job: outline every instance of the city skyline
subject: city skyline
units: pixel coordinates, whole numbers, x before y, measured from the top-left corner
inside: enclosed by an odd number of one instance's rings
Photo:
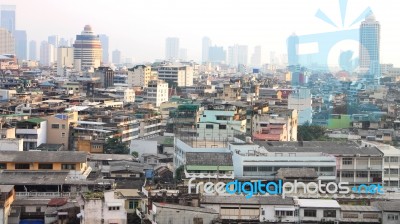
[[[63,2],[41,1],[49,10],[49,16],[29,16],[39,5],[26,1],[8,0],[1,4],[16,6],[16,24],[15,29],[27,31],[28,41],[34,40],[39,43],[51,35],[57,35],[68,40],[72,38],[81,31],[81,27],[88,24],[99,34],[106,34],[109,38],[109,51],[120,49],[123,54],[135,58],[135,62],[150,61],[157,59],[163,59],[165,55],[165,38],[170,37],[178,37],[180,41],[180,47],[187,49],[188,58],[200,62],[202,58],[202,38],[206,36],[210,38],[213,44],[226,48],[236,44],[247,45],[249,49],[249,56],[253,54],[254,46],[261,46],[263,50],[263,55],[269,55],[269,52],[275,52],[279,55],[286,53],[286,39],[294,32],[298,35],[310,34],[333,31],[340,29],[325,23],[314,16],[316,12],[320,9],[335,23],[339,24],[340,16],[338,0],[326,1],[314,0],[294,1],[288,0],[272,2],[268,4],[257,1],[252,1],[244,3],[236,2],[229,5],[217,2],[205,1],[200,4],[195,2],[189,6],[181,1],[165,2],[154,1],[137,3],[113,4],[106,0],[96,2],[96,5],[89,5],[94,10],[89,14],[85,14],[86,2],[81,3],[79,8],[74,7],[74,1]],[[387,63],[400,64],[400,60],[396,58],[396,52],[400,50],[400,46],[396,46],[397,33],[395,28],[398,21],[394,9],[381,4],[375,0],[364,1],[356,0],[348,0],[345,29],[349,28],[350,22],[354,20],[365,8],[370,7],[382,26],[381,51],[381,63]],[[139,26],[142,30],[141,35],[129,31],[129,27]],[[103,11],[118,12],[112,17],[104,17]],[[150,18],[142,16],[150,10],[158,17]],[[167,13],[162,10],[172,4],[171,11],[180,13]],[[138,10],[129,17],[124,16],[139,7],[147,10]],[[350,28],[357,28],[359,24],[355,24]],[[262,62],[270,62],[265,57]],[[202,15],[207,11],[207,16]]]

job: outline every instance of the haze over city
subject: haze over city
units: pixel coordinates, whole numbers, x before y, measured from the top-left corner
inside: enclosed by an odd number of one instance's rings
[[[90,24],[96,34],[107,34],[110,39],[110,52],[118,48],[125,57],[133,58],[134,63],[164,58],[165,44],[165,37],[178,37],[180,41],[180,47],[187,49],[188,58],[197,61],[201,61],[202,37],[207,36],[212,40],[212,44],[226,47],[236,44],[249,45],[249,56],[253,52],[254,46],[262,45],[263,61],[268,63],[270,51],[275,51],[278,55],[286,53],[286,38],[294,32],[299,35],[337,31],[342,29],[339,5],[339,1],[306,0],[298,1],[291,0],[257,1],[256,0],[231,2],[206,0],[202,1],[136,1],[132,2],[103,0],[94,2],[90,1],[57,1],[43,0],[39,1],[5,0],[2,4],[16,5],[16,29],[27,31],[28,40],[34,40],[39,43],[51,35],[58,35],[68,40],[80,33],[86,24]],[[397,8],[392,6],[398,4],[393,1],[385,1],[385,5],[379,0],[348,0],[344,29],[358,28],[359,23],[349,26],[367,7],[371,8],[381,25],[381,63],[387,63],[400,64],[397,54],[400,50],[400,45],[394,43],[400,36],[397,26],[400,19],[397,15]],[[338,27],[333,27],[314,16],[319,9],[324,12]]]

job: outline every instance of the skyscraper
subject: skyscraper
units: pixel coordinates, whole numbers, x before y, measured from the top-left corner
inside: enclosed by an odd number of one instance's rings
[[[202,62],[208,62],[209,60],[209,48],[211,47],[212,43],[210,38],[208,37],[203,37],[202,42]]]
[[[43,66],[51,66],[51,65],[54,61],[54,46],[46,41],[42,41],[40,47],[40,64]]]
[[[238,65],[242,65],[246,66],[248,62],[248,47],[245,45],[239,45],[235,44],[234,46],[230,46],[228,49],[228,62],[230,66],[237,67]]]
[[[58,76],[62,76],[66,73],[64,73],[65,69],[72,68],[73,68],[73,64],[74,60],[73,51],[74,49],[71,47],[67,47],[59,46],[61,47],[57,48],[57,74]]]
[[[112,62],[113,64],[117,64],[117,65],[122,63],[121,60],[121,51],[120,51],[117,49],[113,51],[112,54]]]
[[[12,33],[14,33],[15,29],[15,5],[1,5],[0,8],[0,26],[5,29]]]
[[[173,37],[169,37],[167,38],[166,39],[166,43],[165,58],[166,60],[177,59],[179,58],[179,38]]]
[[[99,34],[100,41],[102,46],[102,62],[106,64],[109,63],[109,37],[107,35],[103,34]]]
[[[4,28],[0,28],[0,54],[15,54],[15,40],[13,36],[9,31]]]
[[[57,59],[57,50],[59,46],[59,36],[57,35],[50,35],[52,36],[48,36],[48,43],[52,45],[53,45],[53,49],[54,51],[52,55],[53,57],[52,61],[56,61]]]
[[[181,48],[179,51],[179,59],[183,61],[186,61],[187,59],[187,49],[185,48]]]
[[[37,60],[37,46],[36,41],[32,40],[29,43],[29,60]]]
[[[210,46],[208,50],[208,61],[214,63],[221,63],[226,61],[226,52],[223,47],[215,46]]]
[[[255,46],[254,51],[251,58],[251,65],[255,67],[260,67],[261,65],[261,46]]]
[[[361,23],[360,28],[360,41],[359,39],[360,47],[359,51],[360,55],[360,71],[373,79],[379,83],[379,78],[381,77],[380,66],[380,22],[376,21],[375,16],[371,14]]]
[[[27,35],[25,30],[15,30],[14,34],[15,40],[15,49],[16,55],[19,60],[26,60],[27,58]]]
[[[91,68],[97,68],[101,65],[102,55],[102,48],[100,40],[98,35],[95,35],[90,25],[86,25],[80,35],[76,35],[76,39],[74,45],[73,44],[74,50],[74,64],[76,69],[81,70],[88,70]]]
[[[294,66],[298,65],[298,51],[299,39],[297,35],[293,33],[288,39],[287,41],[288,59],[288,65],[290,66]]]

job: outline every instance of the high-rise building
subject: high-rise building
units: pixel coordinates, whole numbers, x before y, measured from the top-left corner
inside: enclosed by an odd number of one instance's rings
[[[25,30],[15,30],[14,34],[15,40],[15,49],[16,55],[19,60],[26,60],[27,58],[27,35]]]
[[[73,67],[74,57],[73,52],[74,54],[74,49],[71,47],[62,47],[62,46],[57,49],[57,75],[60,76],[64,76],[65,74],[65,69],[72,69]]]
[[[37,60],[37,46],[36,41],[32,40],[29,43],[29,60]]]
[[[301,88],[291,93],[288,98],[288,108],[297,110],[298,114],[298,125],[302,125],[306,123],[312,124],[312,98],[311,94],[310,89],[305,88]]]
[[[360,28],[360,41],[359,39],[360,47],[359,51],[360,55],[360,71],[363,73],[369,75],[373,79],[379,83],[379,78],[381,77],[380,66],[380,23],[378,22],[373,14],[371,14],[361,23]]]
[[[64,38],[60,38],[59,43],[59,47],[70,47],[70,44],[68,40]]]
[[[74,50],[74,65],[76,69],[81,70],[88,70],[92,68],[97,68],[101,65],[102,57],[102,48],[100,40],[98,35],[95,35],[90,25],[86,25],[80,35],[76,35],[76,39],[74,45],[73,44]]]
[[[166,39],[166,43],[165,58],[166,60],[177,59],[179,58],[179,38],[173,37],[169,37]]]
[[[188,86],[193,86],[193,81],[194,69],[192,66],[180,65],[170,65],[166,66],[162,66],[158,68],[158,78],[165,81],[169,83],[171,88],[177,87]]]
[[[14,33],[15,29],[15,7],[16,9],[15,5],[1,5],[0,8],[0,27],[4,28],[8,31],[12,33]]]
[[[146,99],[147,101],[152,103],[157,107],[158,107],[162,104],[160,103],[167,102],[168,100],[168,83],[162,80],[150,80],[146,88]]]
[[[223,47],[215,46],[210,46],[208,50],[208,61],[214,63],[222,63],[226,61],[226,52]]]
[[[291,66],[295,66],[299,64],[298,57],[298,51],[299,39],[297,35],[293,33],[287,40],[288,59],[288,65]],[[276,57],[275,54],[274,57]]]
[[[52,61],[56,61],[57,59],[57,50],[59,46],[59,36],[57,35],[51,35],[53,36],[48,36],[48,43],[54,46],[54,50],[53,57]]]
[[[211,47],[212,43],[210,38],[208,37],[203,37],[202,42],[202,60],[203,64],[205,62],[211,61],[209,59],[209,48]]]
[[[101,86],[102,88],[106,88],[114,86],[114,71],[109,67],[98,67],[98,68],[96,71],[96,76],[99,76],[101,81]]]
[[[258,68],[261,66],[261,46],[255,46],[254,51],[251,58],[251,65]]]
[[[104,61],[101,61],[105,64],[109,63],[109,38],[108,36],[104,34],[100,34],[99,36],[102,47],[102,60]]]
[[[185,48],[181,48],[179,51],[179,59],[183,61],[186,61],[187,59],[187,49]]]
[[[40,47],[40,64],[43,66],[51,66],[51,65],[54,61],[53,62],[54,56],[53,57],[54,51],[54,46],[46,41],[42,41]]]
[[[228,64],[233,67],[237,67],[239,65],[244,65],[246,66],[248,62],[248,47],[245,45],[239,45],[235,44],[234,46],[230,46],[228,49]]]
[[[9,31],[4,28],[0,28],[0,54],[15,54],[15,40],[13,36]]]
[[[117,64],[117,65],[122,63],[121,58],[122,58],[121,53],[121,51],[120,51],[117,49],[113,51],[112,54],[112,62],[113,64]]]

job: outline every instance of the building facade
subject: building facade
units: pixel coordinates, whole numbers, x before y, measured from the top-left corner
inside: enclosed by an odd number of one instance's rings
[[[77,70],[87,70],[91,68],[97,68],[101,65],[102,57],[102,46],[98,35],[95,35],[90,25],[85,25],[84,29],[80,35],[76,35],[76,39],[74,45],[73,44],[74,50],[74,65]]]

